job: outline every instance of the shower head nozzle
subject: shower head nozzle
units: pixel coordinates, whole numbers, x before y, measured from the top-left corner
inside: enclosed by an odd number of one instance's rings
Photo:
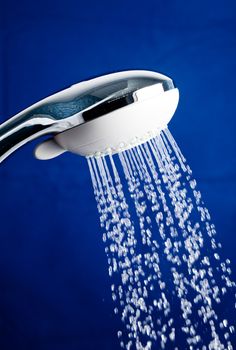
[[[179,96],[178,90],[171,79],[166,76],[155,72],[138,70],[134,71],[127,71],[110,74],[96,78],[73,85],[69,88],[44,99],[28,108],[7,121],[0,126],[0,162],[15,150],[27,142],[43,135],[51,135],[51,138],[38,145],[35,150],[35,156],[39,159],[51,159],[67,151],[86,156],[98,156],[108,154],[113,154],[132,147],[153,137],[166,127],[177,107]]]

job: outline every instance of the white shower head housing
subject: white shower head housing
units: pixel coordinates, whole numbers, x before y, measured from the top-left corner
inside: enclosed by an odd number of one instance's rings
[[[37,159],[50,159],[68,151],[84,156],[97,156],[116,153],[142,143],[156,135],[167,126],[177,107],[179,97],[179,93],[173,82],[169,77],[155,72],[138,70],[114,73],[99,77],[73,85],[69,88],[44,99],[23,111],[0,126],[0,160],[5,158],[16,149],[25,143],[42,135],[51,134],[51,138],[39,144],[34,152]]]

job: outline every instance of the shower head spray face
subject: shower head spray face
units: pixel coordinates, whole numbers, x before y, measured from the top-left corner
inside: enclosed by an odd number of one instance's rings
[[[76,84],[65,90],[46,98],[23,111],[0,126],[0,161],[4,159],[15,150],[27,142],[43,135],[51,135],[51,138],[39,144],[34,152],[37,159],[51,159],[67,151],[86,156],[96,156],[116,153],[142,143],[158,134],[161,130],[165,128],[175,112],[179,98],[178,90],[171,79],[156,72],[144,71],[124,71],[103,76]]]

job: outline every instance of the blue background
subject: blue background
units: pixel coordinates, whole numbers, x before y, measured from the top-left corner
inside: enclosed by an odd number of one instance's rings
[[[127,69],[147,69],[159,71],[172,77],[180,89],[181,98],[178,109],[170,125],[170,129],[190,163],[218,231],[218,238],[223,244],[223,256],[231,259],[233,268],[236,264],[235,246],[236,170],[235,162],[236,140],[235,134],[236,118],[236,4],[235,0],[217,1],[170,1],[166,0],[128,1],[49,1],[9,0],[0,2],[0,117],[2,121],[42,98],[81,80],[106,73]],[[15,349],[33,350],[119,349],[116,333],[118,325],[113,313],[106,259],[86,160],[69,153],[50,161],[38,161],[33,158],[32,153],[36,143],[31,143],[18,151],[0,166],[0,346],[2,350]],[[236,268],[232,274],[236,281]],[[232,320],[236,316],[232,309]]]

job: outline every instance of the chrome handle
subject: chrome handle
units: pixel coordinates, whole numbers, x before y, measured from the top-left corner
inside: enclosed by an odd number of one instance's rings
[[[29,141],[46,134],[53,132],[56,127],[57,121],[49,116],[36,115],[30,117],[26,115],[15,117],[11,118],[0,126],[0,162],[2,161],[17,149]]]

